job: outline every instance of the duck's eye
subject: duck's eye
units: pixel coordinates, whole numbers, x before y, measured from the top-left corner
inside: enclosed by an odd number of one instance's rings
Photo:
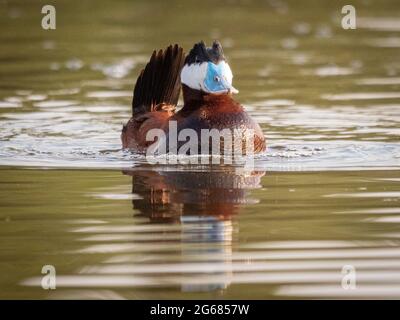
[[[216,82],[220,82],[220,80],[221,80],[219,76],[214,76],[214,81]]]

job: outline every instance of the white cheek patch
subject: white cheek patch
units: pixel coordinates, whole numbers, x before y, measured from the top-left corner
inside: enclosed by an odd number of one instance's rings
[[[230,66],[224,61],[223,61],[219,63],[223,65],[222,70],[223,68],[223,75],[228,83],[231,85],[232,85],[233,75]]]
[[[229,65],[224,61],[222,61],[217,64],[213,64],[212,62],[194,63],[190,65],[185,65],[181,72],[181,83],[186,85],[191,88],[196,90],[200,90],[204,92],[213,93],[224,93],[229,92],[234,93],[238,93],[238,90],[233,87],[232,84],[233,75]],[[217,82],[214,80],[219,78]]]
[[[181,72],[181,82],[186,85],[193,89],[199,90],[203,90],[204,92],[204,87],[203,83],[206,76],[208,63],[206,62],[202,62],[204,63],[198,64],[194,63],[194,64],[184,66]]]

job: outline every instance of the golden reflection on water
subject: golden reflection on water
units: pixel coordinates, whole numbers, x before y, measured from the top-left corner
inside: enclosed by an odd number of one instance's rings
[[[83,217],[63,222],[61,234],[66,234],[75,247],[59,252],[59,248],[53,248],[64,262],[78,256],[76,267],[59,272],[57,276],[57,290],[48,294],[48,298],[86,297],[96,298],[193,297],[250,297],[263,298],[292,297],[353,298],[398,297],[400,293],[400,279],[397,271],[400,267],[400,241],[396,231],[400,221],[382,221],[395,217],[398,210],[398,177],[390,177],[387,171],[320,173],[275,173],[253,172],[244,175],[228,168],[222,171],[205,170],[197,173],[144,168],[126,171],[109,187],[92,186],[86,196],[94,200],[93,209],[101,205],[104,211],[121,203],[123,212],[130,211],[130,217],[114,221],[110,212],[101,219],[90,219]],[[343,277],[342,268],[347,265],[354,266],[357,271],[357,290],[344,290],[341,286]],[[21,284],[23,288],[39,288],[41,277],[23,277]],[[101,182],[105,178],[94,173],[87,180]],[[121,185],[121,178],[130,178],[130,185]],[[316,182],[312,187],[304,181],[306,177]],[[59,267],[63,262],[57,261]]]

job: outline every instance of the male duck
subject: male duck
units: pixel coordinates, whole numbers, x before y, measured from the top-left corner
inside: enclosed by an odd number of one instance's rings
[[[132,106],[132,117],[123,127],[121,137],[123,148],[128,148],[140,152],[146,152],[147,148],[154,143],[154,140],[148,141],[147,135],[151,129],[161,129],[167,134],[170,129],[169,124],[171,120],[175,120],[178,134],[185,129],[193,129],[200,138],[202,129],[235,130],[234,139],[238,138],[244,142],[251,134],[254,145],[253,152],[258,153],[264,151],[266,147],[264,136],[260,127],[246,112],[243,107],[233,99],[232,95],[239,92],[232,85],[232,72],[225,58],[221,44],[215,40],[211,48],[207,48],[204,42],[200,42],[194,45],[189,54],[185,57],[182,47],[170,45],[166,50],[154,51],[149,62],[141,72],[135,85]],[[181,86],[183,91],[183,107],[176,112]],[[198,153],[205,152],[199,148]]]

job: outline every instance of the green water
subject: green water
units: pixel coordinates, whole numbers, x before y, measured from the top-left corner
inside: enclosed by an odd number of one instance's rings
[[[0,298],[93,299],[204,298],[400,298],[400,6],[398,1],[357,1],[357,30],[343,30],[340,23],[343,1],[271,1],[152,1],[76,1],[56,1],[57,30],[47,31],[41,28],[41,1],[0,1]],[[256,158],[253,172],[241,173],[230,167],[151,166],[144,158],[121,150],[119,136],[122,125],[129,118],[132,90],[136,77],[153,50],[177,42],[188,51],[194,43],[202,39],[209,43],[217,37],[221,42],[234,74],[234,86],[241,90],[237,98],[260,124],[268,141],[268,151]],[[45,290],[40,286],[44,264],[56,267],[56,290]],[[356,288],[347,290],[342,287],[342,267],[352,265],[356,272]]]

